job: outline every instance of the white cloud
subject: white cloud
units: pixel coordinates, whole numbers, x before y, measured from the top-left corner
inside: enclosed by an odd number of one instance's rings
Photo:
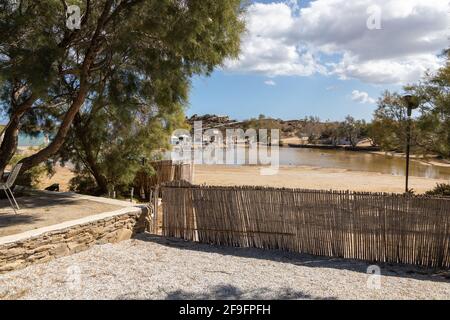
[[[276,82],[272,80],[268,80],[264,82],[266,85],[271,86],[276,86]]]
[[[239,61],[228,61],[226,66],[229,71],[258,73],[270,76],[288,75],[295,76],[309,76],[317,73],[338,75],[341,79],[354,78],[370,83],[405,83],[418,80],[426,70],[435,70],[443,63],[436,55],[448,46],[447,30],[450,26],[447,0],[360,0],[356,1],[338,0],[313,0],[308,7],[298,10],[298,1],[292,0],[267,4],[255,3],[250,6],[246,15],[247,31],[243,38],[242,51]],[[367,9],[376,4],[381,10],[381,30],[370,30],[367,26],[368,14]]]
[[[301,6],[300,2],[302,1],[300,0],[286,0],[285,2],[291,9],[294,13],[296,13],[300,10]]]
[[[376,100],[370,97],[368,93],[363,91],[355,90],[352,92],[351,99],[354,101],[363,104],[372,104],[376,103]]]

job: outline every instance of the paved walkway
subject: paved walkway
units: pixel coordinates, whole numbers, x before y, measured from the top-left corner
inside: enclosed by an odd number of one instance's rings
[[[7,199],[0,200],[0,237],[17,234],[36,229],[50,226],[106,212],[118,210],[128,205],[126,202],[102,198],[83,196],[71,193],[55,193],[39,191],[26,192],[23,196],[16,198],[21,209],[17,215],[12,210]]]

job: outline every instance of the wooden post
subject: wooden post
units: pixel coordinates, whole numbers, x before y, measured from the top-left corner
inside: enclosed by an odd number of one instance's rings
[[[153,216],[154,223],[152,224],[154,225],[153,229],[153,233],[157,235],[158,235],[158,221],[159,217],[158,213],[159,195],[159,186],[156,186],[153,192],[153,197],[152,202],[154,215]]]

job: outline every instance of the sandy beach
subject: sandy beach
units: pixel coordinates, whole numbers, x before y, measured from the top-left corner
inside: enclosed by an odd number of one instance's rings
[[[220,186],[249,185],[326,190],[345,190],[367,192],[376,192],[403,193],[404,189],[405,177],[371,172],[351,171],[343,169],[331,168],[303,167],[281,167],[277,174],[269,176],[260,175],[263,167],[255,166],[196,165],[194,183]],[[69,191],[69,180],[75,176],[69,168],[57,166],[55,175],[51,177],[43,177],[39,185],[39,189],[43,189],[57,182],[60,186],[60,191]],[[433,189],[439,183],[450,183],[447,180],[416,177],[410,177],[410,186],[414,189],[416,193],[421,194]]]
[[[404,189],[405,177],[369,172],[351,171],[343,169],[337,169],[306,167],[281,167],[276,175],[268,176],[261,175],[261,167],[257,166],[217,166],[197,165],[195,171],[195,184],[201,184],[227,186],[242,185],[252,185],[276,187],[298,188],[324,190],[346,190],[366,192],[376,192],[403,193]],[[410,186],[419,194],[424,193],[432,189],[439,183],[449,183],[445,180],[431,179],[416,177],[410,177]]]

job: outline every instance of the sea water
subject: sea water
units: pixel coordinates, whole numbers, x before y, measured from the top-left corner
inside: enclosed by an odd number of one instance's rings
[[[45,138],[44,134],[40,134],[36,136],[31,136],[23,134],[20,134],[19,136],[19,140],[18,145],[21,147],[34,147],[43,145],[45,142]]]

